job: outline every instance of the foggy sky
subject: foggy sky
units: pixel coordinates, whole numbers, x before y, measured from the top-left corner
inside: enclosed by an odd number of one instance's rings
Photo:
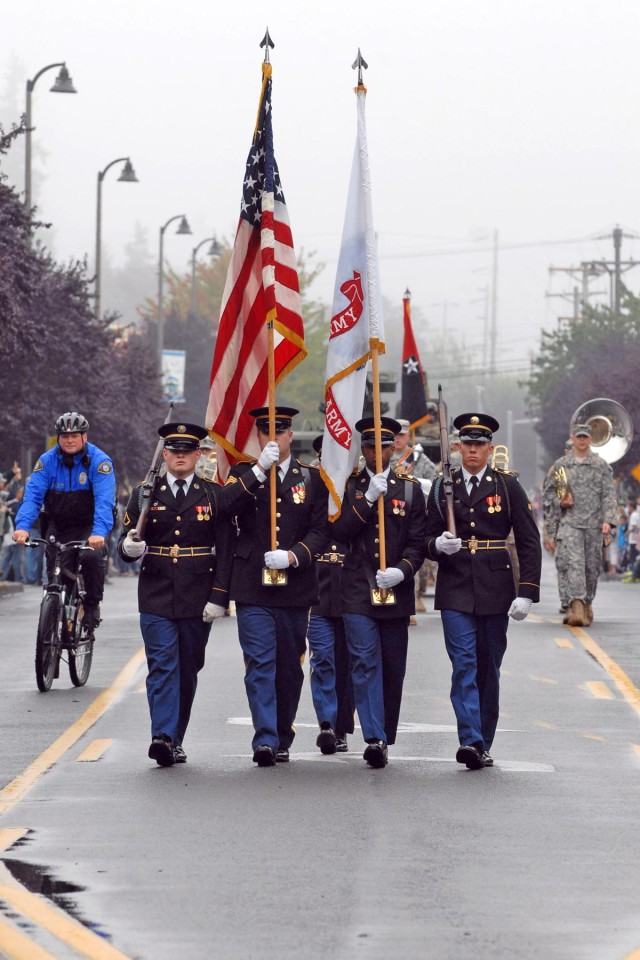
[[[613,259],[611,232],[616,223],[640,235],[638,93],[640,8],[636,0],[458,0],[446,3],[369,0],[318,4],[295,0],[229,2],[154,0],[24,0],[3,6],[0,38],[1,96],[7,97],[7,76],[18,74],[16,112],[24,111],[24,82],[48,63],[65,60],[79,94],[67,96],[49,94],[57,70],[40,78],[34,96],[34,146],[47,152],[36,164],[45,177],[35,198],[44,219],[54,222],[56,256],[94,258],[96,174],[117,156],[131,156],[140,184],[117,183],[117,167],[106,175],[103,197],[104,252],[118,264],[138,221],[147,229],[151,251],[157,256],[159,227],[175,214],[187,214],[194,237],[165,236],[165,254],[174,269],[188,271],[192,247],[214,231],[232,240],[236,228],[243,174],[257,109],[262,54],[258,46],[267,24],[277,47],[272,52],[274,141],[296,247],[315,251],[328,265],[314,292],[330,305],[356,130],[355,72],[350,69],[359,46],[366,60],[368,138],[383,295],[399,304],[406,286],[412,290],[414,312],[424,314],[435,332],[446,325],[481,352],[483,289],[491,280],[493,230],[499,229],[498,320],[499,368],[520,370],[539,341],[540,328],[555,329],[557,314],[571,314],[572,304],[544,293],[571,291],[576,281],[560,273],[549,279],[548,266],[571,266],[587,259]],[[640,258],[640,240],[624,238],[623,259]],[[634,292],[640,290],[640,267],[624,275]]]

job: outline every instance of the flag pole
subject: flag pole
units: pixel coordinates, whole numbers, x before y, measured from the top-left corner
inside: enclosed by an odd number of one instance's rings
[[[268,337],[267,348],[268,410],[269,440],[273,442],[276,438],[275,421],[275,359],[274,326],[276,315],[276,307],[275,302],[267,313],[267,333]],[[276,525],[276,493],[278,464],[274,462],[270,468],[270,547],[273,552],[276,548],[277,534]],[[275,47],[267,28],[259,47],[265,47],[262,70],[263,74],[263,92],[266,81],[271,75],[271,68],[269,51]],[[286,583],[287,577],[285,571],[268,568],[268,582],[273,585]]]
[[[370,333],[376,334],[369,339],[372,364],[373,407],[375,450],[375,461],[376,473],[382,473],[381,413],[379,363],[379,348],[377,308],[378,304],[377,275],[372,266],[376,261],[376,242],[372,219],[370,188],[370,176],[368,164],[368,152],[361,141],[360,147],[361,151],[362,177],[366,195],[364,215],[365,219],[365,244],[367,263],[367,290]],[[379,495],[377,504],[379,536],[379,561],[381,570],[386,570],[386,552],[383,496]],[[358,54],[351,68],[358,70],[358,81],[355,94],[362,92],[366,96],[366,87],[363,82],[362,70],[369,68],[358,47]],[[380,589],[380,598],[382,603],[386,603],[390,590]]]

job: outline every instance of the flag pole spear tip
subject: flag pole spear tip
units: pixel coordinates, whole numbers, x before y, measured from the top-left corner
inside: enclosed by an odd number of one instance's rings
[[[411,299],[411,292],[408,287],[407,287],[404,294],[404,299],[409,300]]]
[[[363,86],[363,77],[362,72],[363,68],[368,70],[368,65],[362,56],[360,48],[358,48],[358,53],[356,59],[352,65],[352,69],[358,69],[358,86]]]
[[[260,44],[260,48],[265,47],[264,63],[270,63],[269,54],[269,48],[274,49],[274,44],[270,36],[269,31],[267,26],[265,34]]]

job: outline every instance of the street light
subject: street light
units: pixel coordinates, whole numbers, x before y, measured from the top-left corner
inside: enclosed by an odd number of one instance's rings
[[[221,256],[222,250],[214,233],[214,236],[203,240],[193,249],[191,261],[191,314],[195,316],[196,310],[196,259],[197,253],[201,247],[210,242],[212,244],[206,254],[213,259],[217,259]]]
[[[32,94],[36,83],[40,76],[49,70],[59,67],[61,68],[53,86],[50,88],[51,92],[62,93],[77,93],[64,62],[50,64],[41,69],[32,80],[27,80],[26,87],[26,126],[25,149],[25,205],[27,210],[31,210],[32,200],[31,167],[32,163]]]
[[[168,220],[160,229],[159,236],[159,256],[158,279],[158,358],[160,370],[162,370],[162,358],[164,346],[164,322],[163,299],[163,276],[164,272],[163,261],[164,234],[168,226],[173,222],[177,220],[181,221],[176,233],[180,235],[191,235],[192,232],[185,215],[176,215]]]
[[[101,240],[102,218],[102,182],[108,170],[116,164],[124,162],[125,166],[117,180],[124,182],[139,182],[129,158],[118,158],[107,165],[97,176],[97,200],[96,233],[95,274],[95,316],[98,321],[101,315]]]

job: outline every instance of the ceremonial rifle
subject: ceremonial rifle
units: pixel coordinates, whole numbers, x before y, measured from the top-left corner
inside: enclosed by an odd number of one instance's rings
[[[456,529],[454,509],[453,481],[451,467],[446,406],[443,399],[441,385],[438,385],[438,406],[443,483],[446,503],[446,509],[447,529],[456,537]]]
[[[160,472],[163,458],[164,438],[160,437],[157,444],[147,476],[142,486],[140,493],[140,513],[136,526],[134,535],[132,539],[139,541],[144,539],[144,533],[148,515],[151,505],[151,501],[155,484]],[[174,406],[173,401],[169,405],[169,409],[163,425],[170,422]]]

